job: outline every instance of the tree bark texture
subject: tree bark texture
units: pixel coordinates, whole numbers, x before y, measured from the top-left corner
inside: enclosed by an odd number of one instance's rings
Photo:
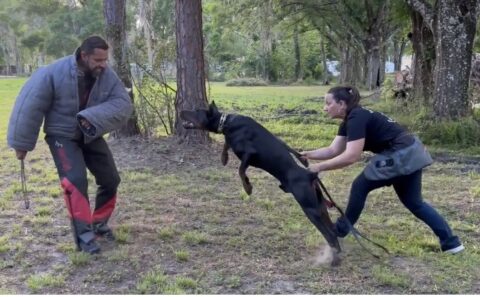
[[[381,65],[382,61],[384,38],[385,33],[384,30],[387,24],[387,16],[389,8],[389,2],[385,1],[378,9],[376,13],[373,10],[372,4],[368,1],[365,1],[365,6],[367,10],[367,18],[369,22],[368,28],[365,32],[365,38],[363,39],[363,43],[366,55],[366,69],[365,84],[368,89],[371,90],[379,88],[383,80],[383,75],[381,72],[385,69]]]
[[[322,77],[323,79],[323,83],[324,85],[328,85],[330,84],[330,80],[328,68],[327,59],[325,48],[325,42],[323,41],[323,37],[321,37],[322,39],[320,44],[321,56],[322,54],[323,73]]]
[[[475,36],[479,5],[479,0],[459,0],[455,1],[447,0],[439,0],[435,1],[435,5],[431,6],[428,1],[418,0],[406,0],[410,7],[422,16],[425,26],[429,28],[433,35],[435,46],[435,57],[433,101],[433,108],[436,119],[454,119],[468,115],[470,111],[468,94],[469,78],[471,67],[471,62],[473,42]]]
[[[302,79],[301,62],[301,53],[299,41],[299,36],[298,27],[299,26],[295,25],[293,35],[294,46],[295,66],[295,81],[299,81]]]
[[[108,43],[110,47],[110,61],[112,66],[125,86],[128,92],[133,104],[134,100],[130,70],[128,58],[126,35],[126,0],[104,0],[104,10],[106,37]],[[137,118],[134,110],[134,112],[125,125],[120,129],[111,134],[114,137],[131,136],[140,134],[140,130],[137,124]]]
[[[394,51],[393,55],[394,71],[396,71],[397,72],[403,70],[401,69],[402,59],[407,41],[408,40],[404,37],[400,37],[402,38],[394,38],[393,43],[393,51]]]
[[[207,132],[198,130],[188,130],[183,128],[179,115],[181,110],[192,110],[200,108],[204,109],[207,108],[207,100],[205,82],[205,65],[203,51],[202,14],[201,0],[176,0],[176,40],[177,62],[177,90],[175,104],[176,111],[175,128],[175,134],[188,143],[208,143],[210,139]]]
[[[440,118],[450,119],[454,119],[468,115],[470,111],[468,96],[469,79],[471,68],[471,63],[473,42],[476,32],[477,12],[476,8],[477,4],[477,0],[462,0],[452,1],[442,0],[437,2],[436,12],[436,16],[434,20],[434,35],[436,42],[436,64],[434,74],[435,85],[434,96],[435,100],[434,105],[434,111],[436,116]]]
[[[153,68],[154,62],[154,52],[153,47],[154,31],[152,30],[152,26],[154,10],[154,1],[150,0],[140,0],[138,6],[139,4],[139,19],[140,25],[143,31],[147,53],[148,65]]]
[[[340,72],[340,84],[346,84],[355,85],[358,78],[362,77],[362,68],[360,65],[361,57],[364,55],[361,53],[359,53],[358,49],[346,45],[341,49]]]
[[[421,103],[427,106],[432,104],[432,99],[434,87],[433,72],[435,64],[435,46],[433,38],[433,34],[427,26],[422,17],[417,11],[411,11],[412,27],[411,41],[414,52],[411,71],[413,75],[413,91],[410,99],[414,98],[421,101]]]

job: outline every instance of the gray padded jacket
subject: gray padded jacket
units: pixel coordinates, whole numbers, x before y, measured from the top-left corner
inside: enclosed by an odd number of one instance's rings
[[[92,140],[121,127],[128,119],[133,111],[133,107],[129,96],[123,84],[113,70],[107,66],[97,79],[90,93],[86,108],[79,112],[79,107],[76,54],[58,60],[35,71],[22,88],[17,98],[10,118],[7,139],[9,145],[14,149],[29,151],[34,149],[42,122],[44,120],[43,129],[46,135],[53,135],[73,138],[77,135],[80,127],[78,121],[80,117],[87,119],[94,127],[95,134],[88,135],[84,130],[84,141],[88,143]]]

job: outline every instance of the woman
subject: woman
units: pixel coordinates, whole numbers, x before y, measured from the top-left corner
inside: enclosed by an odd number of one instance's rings
[[[408,132],[393,120],[382,114],[364,108],[359,104],[360,96],[357,88],[346,86],[338,86],[329,90],[325,97],[324,111],[333,119],[342,119],[337,135],[328,147],[301,153],[306,159],[325,161],[310,165],[310,171],[318,172],[346,167],[356,162],[360,159],[362,151],[370,151],[377,154],[369,163],[365,169],[354,181],[351,187],[349,199],[345,214],[352,225],[356,223],[364,207],[367,196],[370,191],[381,187],[393,185],[394,189],[400,200],[408,210],[430,227],[439,239],[442,251],[454,254],[464,251],[464,247],[457,236],[453,235],[452,231],[442,216],[432,207],[422,200],[421,189],[422,168],[430,164],[432,160],[419,140]],[[350,232],[350,224],[342,217],[337,220],[336,225],[338,236],[344,237]]]

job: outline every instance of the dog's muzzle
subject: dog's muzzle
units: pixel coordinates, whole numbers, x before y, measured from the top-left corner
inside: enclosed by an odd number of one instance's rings
[[[183,128],[187,129],[191,129],[195,128],[195,126],[193,122],[187,121],[183,120],[185,121],[182,121],[182,124]]]

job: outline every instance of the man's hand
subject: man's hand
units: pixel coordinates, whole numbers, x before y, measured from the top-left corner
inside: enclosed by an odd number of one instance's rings
[[[81,120],[80,118],[80,122],[81,126],[85,128],[85,129],[89,129],[91,126],[91,124],[86,119],[82,118]]]
[[[27,151],[15,149],[16,156],[18,160],[21,160],[25,159],[26,155],[27,155]]]

